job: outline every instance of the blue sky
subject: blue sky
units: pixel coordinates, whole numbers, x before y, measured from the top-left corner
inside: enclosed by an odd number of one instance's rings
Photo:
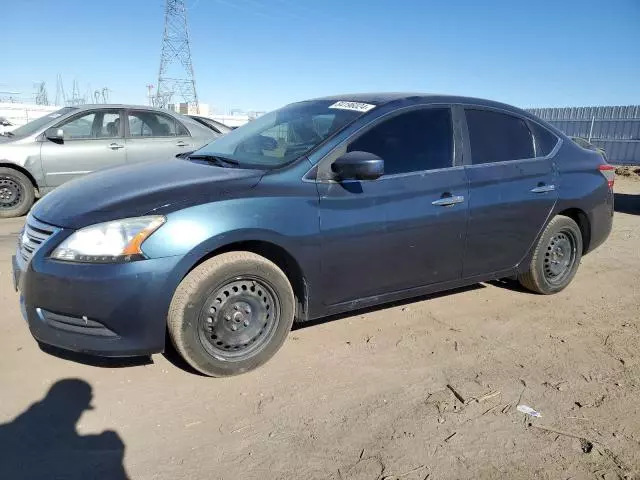
[[[270,110],[289,102],[327,94],[370,91],[416,91],[460,94],[494,99],[524,107],[547,106],[640,104],[640,0],[249,0],[186,0],[189,13],[193,61],[200,100],[222,110],[232,108]],[[68,96],[75,77],[83,91],[108,85],[113,102],[146,103],[146,84],[156,84],[163,26],[163,0],[3,0],[1,9],[3,46],[0,58],[0,90],[31,91],[33,82],[46,81],[51,101],[55,96],[57,73],[62,74]]]

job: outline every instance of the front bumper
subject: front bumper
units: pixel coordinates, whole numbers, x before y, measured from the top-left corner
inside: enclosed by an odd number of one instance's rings
[[[126,264],[92,265],[67,263],[52,260],[38,253],[27,263],[19,256],[13,258],[14,284],[21,293],[21,307],[33,337],[41,343],[72,351],[110,357],[145,355],[164,351],[167,312],[174,291],[180,279],[175,269],[183,257],[170,257],[139,261]]]

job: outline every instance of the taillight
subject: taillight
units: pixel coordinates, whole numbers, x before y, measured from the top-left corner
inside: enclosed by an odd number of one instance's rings
[[[607,181],[609,188],[612,189],[614,185],[615,175],[615,167],[611,165],[607,164],[601,164],[603,165],[599,165],[598,170],[603,174]]]

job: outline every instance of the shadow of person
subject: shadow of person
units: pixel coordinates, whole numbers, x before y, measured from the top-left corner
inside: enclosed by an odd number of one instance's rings
[[[0,424],[0,479],[112,479],[117,480],[128,479],[123,463],[125,445],[117,433],[112,430],[93,435],[79,435],[76,429],[76,424],[85,410],[92,410],[92,387],[86,382],[79,379],[63,379],[53,385],[42,400],[34,403],[10,423]]]

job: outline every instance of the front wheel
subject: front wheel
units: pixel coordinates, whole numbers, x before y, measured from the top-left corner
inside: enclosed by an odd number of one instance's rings
[[[21,172],[12,168],[0,167],[0,218],[10,218],[22,216],[28,212],[34,202],[35,194],[35,190],[29,178]]]
[[[171,303],[168,318],[168,328],[171,339],[180,355],[194,368],[204,374],[217,377],[239,374],[260,366],[273,356],[282,345],[293,323],[295,308],[295,297],[291,286],[284,272],[270,260],[250,252],[229,252],[214,257],[204,262],[188,274],[177,288]]]
[[[583,249],[582,235],[579,227],[573,219],[560,215],[551,220],[542,234],[535,249],[528,271],[518,277],[521,284],[526,288],[540,294],[551,294],[559,292],[567,286],[573,279],[579,266]]]

